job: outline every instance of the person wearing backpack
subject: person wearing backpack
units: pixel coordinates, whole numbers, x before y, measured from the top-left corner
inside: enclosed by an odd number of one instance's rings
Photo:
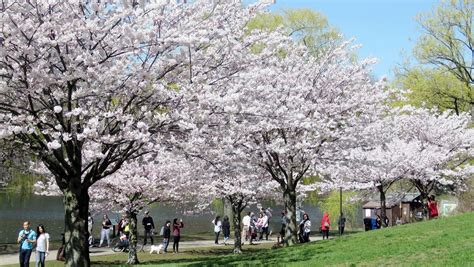
[[[26,220],[23,224],[23,230],[20,231],[18,235],[18,239],[17,241],[19,245],[20,251],[19,259],[20,261],[20,266],[29,266],[30,257],[33,249],[33,244],[36,243],[37,235],[35,231],[30,228],[30,222]]]
[[[166,253],[167,253],[167,248],[169,244],[169,240],[171,235],[171,228],[170,230],[171,221],[167,220],[165,224],[161,229],[160,233],[163,237],[163,252]]]

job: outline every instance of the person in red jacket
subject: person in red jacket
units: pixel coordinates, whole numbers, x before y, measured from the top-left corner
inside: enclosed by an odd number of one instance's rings
[[[438,211],[437,202],[435,201],[435,197],[434,195],[430,195],[432,196],[428,197],[428,205],[429,215],[430,219],[435,218],[438,216]]]
[[[329,235],[330,225],[330,221],[329,216],[327,212],[325,212],[321,221],[321,229],[323,237],[323,241],[324,239],[324,238],[328,239]]]

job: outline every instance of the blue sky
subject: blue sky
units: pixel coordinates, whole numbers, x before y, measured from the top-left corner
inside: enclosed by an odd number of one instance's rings
[[[276,0],[276,4],[271,9],[276,12],[290,8],[310,8],[320,12],[328,18],[330,24],[336,27],[343,33],[346,38],[356,38],[356,43],[363,45],[359,52],[360,58],[371,57],[375,57],[379,59],[378,63],[374,68],[374,74],[377,76],[387,75],[389,78],[393,76],[392,69],[398,63],[403,62],[402,51],[405,51],[405,55],[411,55],[412,48],[419,35],[420,30],[418,25],[414,19],[418,13],[430,11],[439,1],[435,0]]]

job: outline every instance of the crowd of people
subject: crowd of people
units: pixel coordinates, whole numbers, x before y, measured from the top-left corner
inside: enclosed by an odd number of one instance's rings
[[[261,208],[258,216],[253,212],[249,212],[243,217],[242,222],[243,227],[242,234],[242,240],[244,244],[244,240],[249,242],[251,245],[255,241],[259,241],[264,239],[268,241],[268,237],[271,233],[269,229],[269,225],[272,217],[271,208],[264,209],[266,208]]]
[[[36,245],[36,266],[45,266],[45,260],[49,253],[49,242],[50,236],[46,231],[44,225],[38,225],[36,231],[30,228],[30,222],[24,221],[23,227],[18,236],[18,243],[20,247],[20,266],[28,266],[34,245]],[[270,224],[272,217],[272,210],[269,208],[261,208],[257,215],[253,212],[249,212],[242,218],[242,244],[247,242],[252,245],[255,241],[266,240],[271,235]],[[167,253],[171,237],[173,237],[173,253],[178,253],[181,236],[181,229],[185,226],[182,219],[174,218],[173,221],[166,220],[159,233],[162,238],[163,252]],[[222,218],[217,215],[212,221],[213,229],[215,236],[214,243],[219,245],[219,238],[222,231],[223,236],[223,244],[226,245],[230,237],[230,223],[228,215]],[[123,214],[117,225],[117,232],[124,252],[129,246],[130,228],[130,224],[128,218]],[[149,240],[152,246],[154,243],[155,225],[153,219],[147,210],[142,220],[142,224],[144,229],[143,240],[143,245],[147,244]],[[310,241],[310,237],[312,224],[309,215],[303,212],[303,219],[299,222],[298,233],[298,238],[300,243],[305,243]],[[110,248],[110,231],[113,230],[113,225],[107,214],[104,214],[101,223],[100,238],[99,247],[105,246],[105,242]],[[277,244],[283,244],[289,222],[286,211],[281,211],[281,227],[277,240]],[[329,215],[326,211],[322,217],[319,229],[323,239],[328,239],[331,226]],[[426,207],[430,220],[438,216],[438,209],[435,197],[430,195]],[[94,219],[89,212],[88,223],[88,246],[94,246],[94,240],[92,232],[94,223]],[[379,229],[383,225],[388,226],[389,222],[388,217],[383,218],[378,214],[374,222],[374,228]],[[337,222],[339,234],[344,234],[346,219],[342,213]],[[64,259],[64,235],[63,237],[63,245],[58,252],[58,259]],[[367,231],[369,222],[364,219]],[[396,224],[401,224],[401,220],[398,217]]]
[[[242,220],[243,227],[242,238],[244,244],[247,240],[251,245],[255,241],[263,240],[264,235],[266,240],[268,240],[268,236],[273,232],[269,228],[270,219],[272,218],[271,209],[267,208],[267,209],[261,208],[258,218],[252,211],[247,213]],[[311,230],[312,224],[309,215],[303,211],[303,217],[298,226],[298,241],[301,243],[305,243],[310,241]],[[277,244],[283,244],[289,222],[286,211],[285,210],[281,212],[281,227],[277,239]],[[319,230],[323,237],[323,239],[329,238],[330,222],[329,215],[326,211],[323,216]],[[338,223],[340,228],[344,229],[346,219],[342,215]]]
[[[25,222],[18,236],[18,242],[20,245],[20,266],[29,266],[29,262],[33,249],[35,243],[36,245],[36,266],[44,266],[45,260],[49,253],[49,241],[50,237],[43,225],[38,225],[36,232],[30,228],[30,222]],[[249,212],[244,217],[242,221],[243,227],[242,235],[242,240],[251,244],[256,241],[267,240],[271,232],[269,227],[272,216],[270,208],[261,208],[258,216],[253,212]],[[183,220],[176,218],[173,221],[167,220],[161,228],[159,235],[163,238],[162,244],[164,253],[168,253],[168,247],[171,237],[173,237],[173,253],[178,253],[181,234],[181,230],[184,226]],[[222,218],[217,215],[212,222],[215,238],[214,243],[219,245],[219,238],[222,231],[224,237],[223,242],[226,246],[230,236],[230,223],[228,215]],[[117,225],[117,234],[119,238],[122,251],[125,251],[129,247],[130,227],[129,219],[123,214]],[[99,247],[110,247],[111,243],[111,231],[114,230],[113,225],[107,214],[104,214],[100,226],[100,236]],[[151,245],[154,245],[155,225],[153,219],[147,210],[142,220],[142,224],[144,229],[143,238],[143,244],[146,245],[149,240]],[[308,214],[305,213],[299,227],[300,243],[309,242],[309,236],[311,232],[311,222]],[[89,246],[94,246],[95,241],[92,233],[94,224],[94,219],[89,212],[88,220],[87,235],[87,242]],[[286,228],[288,224],[285,212],[282,212],[282,227],[279,233],[278,242],[282,242],[285,235]],[[64,258],[64,235],[63,237],[63,245],[58,252],[58,257]],[[330,219],[326,213],[323,219],[328,224]],[[322,222],[322,228],[329,230],[328,226]]]
[[[166,220],[160,231],[159,235],[163,238],[162,244],[164,253],[167,253],[167,251],[171,236],[173,236],[173,253],[178,253],[181,234],[181,230],[184,226],[182,219],[175,218],[172,224],[170,220]],[[117,224],[117,234],[120,240],[119,245],[123,252],[128,249],[130,242],[129,243],[130,231],[130,223],[128,219],[124,214]],[[142,223],[144,231],[143,234],[143,245],[147,245],[149,240],[151,245],[154,245],[154,236],[156,232],[155,224],[153,218],[150,216],[149,211],[145,211]],[[105,246],[104,242],[107,242],[107,247],[110,247],[110,232],[113,226],[107,215],[103,215],[103,219],[101,225],[101,236],[99,244],[99,247]],[[89,215],[88,225],[89,237],[89,246],[94,246],[94,239],[92,234],[92,230],[94,222],[93,218]]]

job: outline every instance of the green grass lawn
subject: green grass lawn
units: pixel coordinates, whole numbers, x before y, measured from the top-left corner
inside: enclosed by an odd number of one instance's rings
[[[309,244],[283,249],[270,250],[252,254],[248,253],[242,256],[215,257],[188,264],[192,266],[207,265],[220,265],[220,264],[249,266],[254,265],[317,266],[423,266],[465,266],[474,265],[474,212],[449,218],[443,218],[427,222],[406,225],[351,235],[327,241],[320,241]]]
[[[308,267],[313,266],[474,266],[474,213],[467,213],[461,215],[429,221],[388,228],[374,231],[358,233],[331,240],[319,241],[308,244],[298,245],[290,248],[270,249],[270,245],[245,246],[246,249],[242,255],[232,255],[230,246],[226,247],[192,249],[176,255],[172,254],[160,255],[143,253],[139,255],[141,262],[148,265],[187,266],[302,266]],[[114,255],[91,257],[94,266],[117,266],[126,261],[127,254],[114,254]],[[62,266],[62,263],[58,265],[52,262],[48,266]]]

